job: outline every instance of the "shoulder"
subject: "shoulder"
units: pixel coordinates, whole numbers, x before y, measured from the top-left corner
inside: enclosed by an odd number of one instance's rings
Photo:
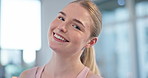
[[[29,78],[30,76],[30,78],[35,76],[36,72],[39,67],[35,67],[24,71],[20,74],[19,78]]]
[[[103,78],[99,75],[97,75],[93,73],[90,71],[87,76],[87,78]]]

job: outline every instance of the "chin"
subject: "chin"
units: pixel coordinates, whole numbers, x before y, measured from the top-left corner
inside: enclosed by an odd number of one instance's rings
[[[60,51],[61,50],[58,46],[50,44],[49,45],[49,46],[52,50],[56,52],[56,51]]]

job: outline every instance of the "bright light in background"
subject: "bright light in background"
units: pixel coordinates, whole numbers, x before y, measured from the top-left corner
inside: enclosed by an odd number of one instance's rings
[[[29,64],[34,62],[36,58],[36,54],[35,50],[30,50],[32,49],[28,50],[30,49],[27,50],[27,49],[23,51],[23,59],[25,63]]]
[[[41,47],[41,5],[39,0],[1,0],[2,7],[1,8],[1,47],[7,49],[28,49],[39,50]]]

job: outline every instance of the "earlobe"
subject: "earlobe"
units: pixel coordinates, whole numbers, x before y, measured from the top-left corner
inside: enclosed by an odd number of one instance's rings
[[[88,43],[86,46],[86,48],[89,48],[96,44],[96,43],[98,39],[97,37],[93,37]]]

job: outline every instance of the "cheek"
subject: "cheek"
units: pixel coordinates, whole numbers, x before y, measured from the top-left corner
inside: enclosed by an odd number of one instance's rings
[[[87,40],[86,41],[87,37],[85,36],[83,36],[78,34],[74,36],[73,36],[72,40],[73,38],[73,43],[75,43],[77,45],[81,46],[85,45]]]
[[[50,30],[51,30],[56,27],[57,27],[57,23],[55,19],[50,25]]]
[[[58,27],[59,23],[57,19],[55,19],[50,25],[48,31],[49,34],[53,32],[54,29]]]
[[[52,33],[55,28],[56,28],[55,21],[55,19],[50,25],[48,31],[48,41],[50,38],[51,35],[52,37]]]

